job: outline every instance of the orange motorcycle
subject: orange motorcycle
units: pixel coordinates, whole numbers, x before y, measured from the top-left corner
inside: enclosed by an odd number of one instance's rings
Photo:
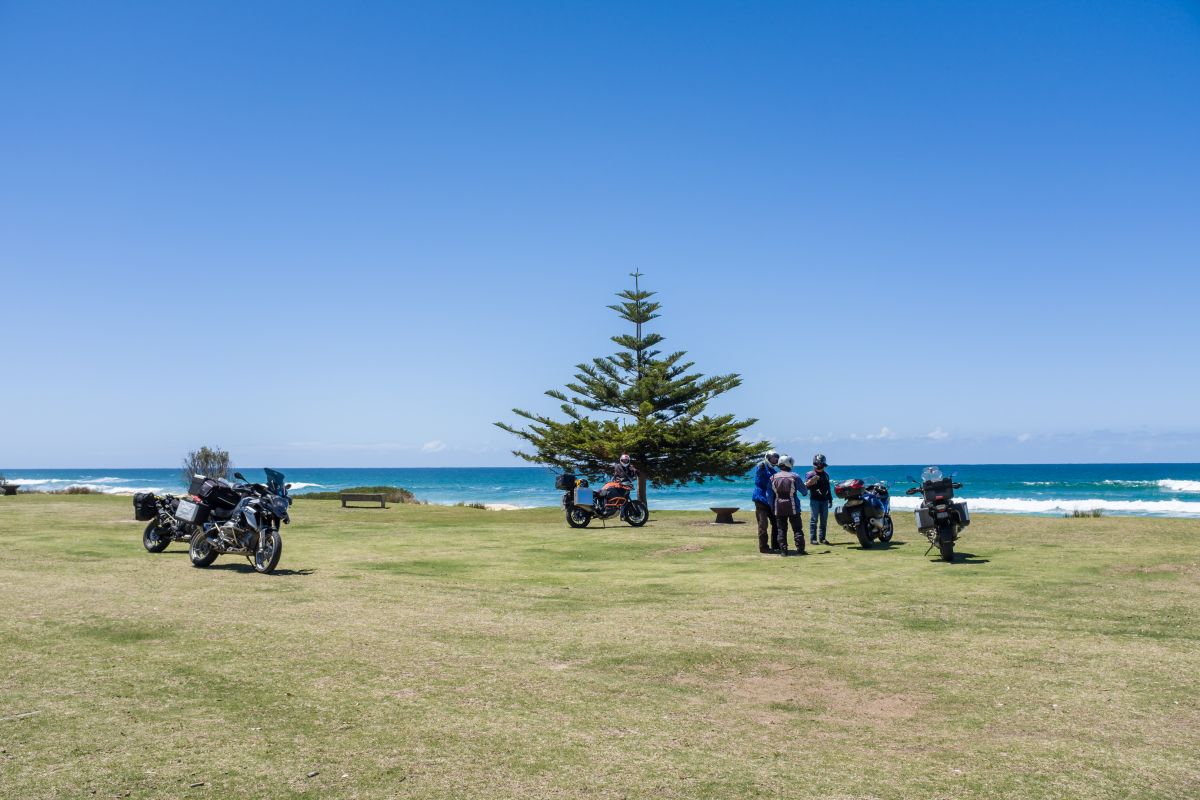
[[[644,501],[631,497],[633,485],[627,482],[610,481],[598,492],[591,489],[586,479],[569,473],[556,477],[555,488],[564,491],[562,502],[568,525],[573,528],[586,527],[594,517],[604,520],[616,517],[634,527],[640,527],[648,521],[648,510]]]

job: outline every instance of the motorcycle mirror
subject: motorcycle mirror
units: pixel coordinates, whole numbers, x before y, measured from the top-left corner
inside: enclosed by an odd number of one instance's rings
[[[915,477],[910,474],[906,476],[906,479],[911,482],[915,483],[920,482]]]
[[[286,483],[284,487],[286,489],[290,489],[292,486],[292,484],[290,483]]]
[[[239,480],[245,481],[247,480],[244,475],[243,475],[239,472],[234,471],[233,477]]]

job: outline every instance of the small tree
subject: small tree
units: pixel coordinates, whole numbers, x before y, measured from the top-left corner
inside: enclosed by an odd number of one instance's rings
[[[229,453],[219,448],[210,448],[206,446],[196,451],[189,452],[183,461],[182,471],[185,483],[189,483],[193,475],[203,475],[211,477],[228,478],[233,470],[233,466]]]
[[[629,453],[639,471],[638,496],[645,502],[647,482],[657,488],[716,478],[729,481],[745,475],[769,443],[742,441],[741,434],[758,420],[736,420],[732,414],[709,416],[702,413],[711,399],[741,384],[738,374],[707,377],[690,371],[695,362],[685,361],[684,350],[665,355],[655,348],[666,338],[656,333],[644,333],[643,326],[657,318],[661,304],[650,299],[655,293],[639,289],[641,273],[633,273],[635,288],[618,293],[621,302],[608,307],[634,326],[634,332],[611,337],[621,349],[617,353],[577,365],[576,381],[565,386],[567,391],[551,390],[545,394],[561,402],[563,422],[518,408],[512,411],[530,422],[527,428],[517,428],[501,422],[494,423],[528,443],[530,451],[514,450],[513,454],[527,461],[594,476],[606,473],[621,453]],[[607,416],[597,419],[586,415],[590,412]]]

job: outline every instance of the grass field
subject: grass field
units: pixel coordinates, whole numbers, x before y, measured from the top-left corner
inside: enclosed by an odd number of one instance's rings
[[[421,506],[342,510],[336,501],[297,500],[278,575],[257,576],[242,558],[223,557],[207,570],[193,569],[181,544],[155,556],[144,551],[128,497],[27,495],[0,498],[0,797],[93,797],[733,798],[742,797],[915,798],[1179,798],[1200,796],[1200,521],[978,516],[960,546],[966,557],[954,565],[937,563],[901,513],[895,543],[886,550],[860,551],[843,532],[804,558],[758,555],[752,525],[711,526],[708,514],[656,513],[647,527],[568,530],[557,511],[500,512]]]

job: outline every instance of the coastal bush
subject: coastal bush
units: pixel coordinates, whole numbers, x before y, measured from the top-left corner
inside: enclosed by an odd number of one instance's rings
[[[44,493],[59,495],[80,495],[103,494],[101,490],[86,486],[69,486],[61,489],[49,490]]]
[[[1084,510],[1077,509],[1068,514],[1063,515],[1067,518],[1099,518],[1103,516],[1103,510],[1100,509]]]
[[[190,483],[193,475],[202,475],[210,477],[229,478],[234,468],[229,452],[216,447],[211,448],[204,446],[198,450],[189,452],[183,461],[182,468],[184,483]]]
[[[402,487],[384,486],[365,486],[363,487],[353,487],[338,491],[312,492],[294,495],[295,498],[312,499],[339,499],[341,493],[363,493],[384,494],[388,502],[400,504],[406,503],[419,504],[423,501],[418,500],[412,492]]]
[[[487,510],[486,505],[478,502],[460,502],[455,504],[456,507],[468,508],[482,510]]]

